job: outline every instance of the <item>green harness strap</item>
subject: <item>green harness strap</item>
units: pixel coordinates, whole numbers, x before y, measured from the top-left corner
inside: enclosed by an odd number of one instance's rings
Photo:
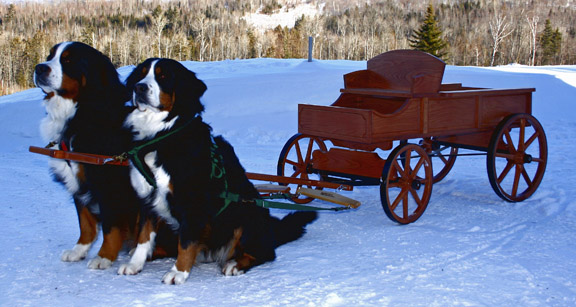
[[[217,153],[218,147],[214,139],[212,139],[211,152],[211,160],[212,166],[211,179],[224,179],[224,187],[223,192],[218,196],[224,200],[224,206],[217,212],[216,216],[220,215],[232,202],[241,203],[253,203],[258,206],[265,208],[269,208],[304,211],[319,211],[323,210],[332,211],[341,211],[350,209],[350,207],[340,207],[326,208],[302,205],[267,200],[262,198],[258,198],[249,200],[242,199],[240,195],[228,191],[228,183],[225,168],[222,164],[223,159],[221,155]],[[276,194],[268,198],[287,199],[290,197],[284,194]]]
[[[170,136],[179,132],[189,125],[189,124],[197,118],[195,118],[185,123],[185,124],[180,127],[165,134],[133,148],[120,156],[120,159],[124,158],[124,159],[128,158],[133,164],[150,185],[155,189],[157,189],[157,185],[155,176],[151,172],[149,168],[145,164],[143,161],[144,157],[140,157],[139,154],[141,150],[149,146],[159,142],[165,139]]]
[[[260,198],[249,200],[245,200],[240,197],[240,195],[224,191],[220,195],[221,198],[234,202],[253,203],[258,206],[265,208],[304,211],[342,211],[351,209],[351,207],[331,207],[327,208],[296,204],[292,203],[287,203],[275,201],[272,201]],[[285,194],[280,194],[276,197],[271,198],[288,198]]]
[[[349,210],[351,207],[335,207],[327,208],[280,202],[267,200],[260,198],[249,200],[242,199],[240,195],[228,192],[228,183],[225,168],[222,164],[223,159],[221,155],[217,153],[218,147],[212,136],[211,154],[211,172],[210,179],[223,179],[224,183],[223,192],[218,196],[224,200],[224,206],[217,212],[215,216],[219,215],[227,209],[232,202],[243,203],[251,203],[264,208],[268,208],[303,211],[340,211]],[[128,158],[150,185],[157,190],[157,183],[154,175],[149,168],[145,165],[144,158],[139,155],[140,151],[149,146],[157,143],[179,132],[191,123],[195,119],[192,119],[180,127],[161,136],[153,139],[145,143],[135,147],[121,155],[119,159],[124,159]],[[280,194],[275,196],[271,196],[268,198],[290,198],[286,195]]]

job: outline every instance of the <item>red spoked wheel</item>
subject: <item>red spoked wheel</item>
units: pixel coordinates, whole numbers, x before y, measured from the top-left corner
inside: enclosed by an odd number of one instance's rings
[[[547,142],[545,133],[540,123],[531,114],[513,114],[501,121],[494,131],[491,139],[487,157],[487,170],[490,183],[493,189],[499,197],[510,202],[518,202],[529,198],[537,189],[543,178],[547,162]]]
[[[434,172],[433,179],[433,183],[439,182],[446,177],[454,165],[458,154],[458,148],[454,147],[438,145],[433,138],[424,138],[420,144],[426,151],[429,156],[430,156],[433,167]]]
[[[304,179],[320,180],[322,179],[320,175],[313,173],[312,168],[312,153],[316,150],[326,151],[327,149],[325,143],[320,139],[316,137],[299,134],[296,134],[288,140],[281,151],[278,162],[277,171],[278,176],[283,176]],[[296,203],[303,204],[308,203],[314,199],[312,198],[300,195],[298,195],[290,199]],[[303,185],[289,184],[291,191],[294,192]],[[322,188],[316,187],[317,190]],[[307,186],[308,188],[312,188],[311,186]]]
[[[383,168],[382,181],[380,187],[381,200],[383,208],[387,216],[392,220],[402,224],[409,224],[419,219],[426,209],[432,193],[433,177],[432,163],[429,156],[423,148],[414,144],[404,144],[395,148],[389,155]]]

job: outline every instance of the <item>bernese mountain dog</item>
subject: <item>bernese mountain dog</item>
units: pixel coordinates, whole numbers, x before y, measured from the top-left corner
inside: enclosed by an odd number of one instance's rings
[[[158,220],[164,221],[172,227],[178,238],[177,247],[177,258],[173,267],[164,276],[162,280],[165,284],[183,284],[187,279],[195,262],[218,262],[224,275],[239,275],[258,265],[275,259],[275,248],[281,245],[300,238],[305,232],[305,226],[317,218],[316,212],[294,212],[281,219],[271,216],[269,210],[255,204],[254,200],[259,199],[259,194],[247,177],[231,145],[220,136],[213,137],[211,128],[200,116],[204,109],[199,99],[208,88],[194,73],[175,60],[151,58],[138,65],[127,79],[126,85],[133,93],[134,110],[127,117],[124,125],[132,130],[137,150],[132,152],[131,165],[131,181],[148,212],[142,224],[137,247],[129,263],[120,266],[118,273],[129,275],[140,273],[154,244]]]
[[[79,42],[64,42],[54,46],[51,50],[46,62],[39,64],[35,67],[34,82],[46,95],[43,101],[47,114],[40,124],[41,136],[49,143],[48,148],[70,151],[108,155],[117,155],[131,148],[132,141],[131,132],[123,128],[123,122],[131,109],[125,105],[130,99],[130,93],[119,79],[117,72],[109,58],[90,46]],[[64,261],[79,261],[85,258],[91,246],[96,241],[100,224],[103,232],[103,242],[96,258],[89,260],[88,267],[92,269],[105,269],[111,266],[123,244],[131,235],[134,240],[138,229],[139,199],[131,184],[128,167],[106,165],[102,166],[79,163],[72,161],[50,159],[49,163],[55,180],[63,184],[72,196],[76,207],[80,229],[80,236],[75,246],[70,250],[65,250],[60,258]]]

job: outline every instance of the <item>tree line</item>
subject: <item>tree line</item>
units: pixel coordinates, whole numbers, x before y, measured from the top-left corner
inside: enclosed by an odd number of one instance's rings
[[[81,41],[91,45],[108,55],[116,66],[134,65],[149,57],[169,57],[177,60],[212,61],[265,57],[284,58],[306,58],[309,35],[314,38],[314,59],[366,60],[386,51],[396,49],[413,49],[415,36],[430,19],[429,10],[432,6],[436,25],[443,44],[442,57],[448,64],[484,66],[517,63],[529,65],[575,64],[576,56],[576,7],[567,0],[548,0],[510,1],[500,0],[453,1],[361,0],[308,0],[322,12],[313,17],[300,16],[293,28],[279,27],[262,30],[246,22],[245,15],[259,11],[270,14],[295,6],[301,0],[186,0],[182,1],[136,0],[111,1],[99,0],[65,0],[53,2],[20,2],[0,5],[0,96],[31,87],[34,65],[45,59],[51,46],[62,41]]]

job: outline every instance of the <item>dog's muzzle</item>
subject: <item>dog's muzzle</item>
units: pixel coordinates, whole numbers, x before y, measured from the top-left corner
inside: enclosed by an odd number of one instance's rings
[[[45,86],[49,86],[48,82],[47,80],[52,70],[51,69],[48,65],[44,64],[37,64],[35,68],[34,78],[34,82],[36,86],[40,87]]]

